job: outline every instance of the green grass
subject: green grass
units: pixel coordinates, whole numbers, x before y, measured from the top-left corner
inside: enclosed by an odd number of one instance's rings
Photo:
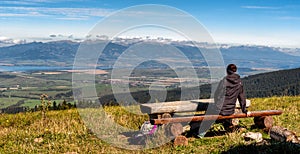
[[[33,108],[37,105],[41,105],[39,97],[36,97],[36,99],[27,99],[15,97],[10,97],[12,98],[0,98],[0,109],[5,108],[7,107],[15,104],[19,102],[17,101],[24,100],[24,103],[19,106],[22,106],[32,108]],[[52,104],[54,101],[56,101],[57,105],[58,105],[58,104],[63,102],[62,98],[61,100],[56,100],[51,100]],[[67,101],[67,103],[71,103],[73,106],[74,102],[75,101]]]
[[[275,124],[276,125],[282,126],[294,131],[300,136],[300,109],[300,97],[292,97],[286,96],[284,97],[280,97],[260,98],[252,99],[252,104],[249,110],[272,110],[270,109],[277,110],[283,110],[283,114],[279,116],[274,116]]]
[[[15,104],[19,101],[23,99],[21,98],[0,98],[0,109],[3,108],[5,108],[11,105]]]
[[[127,145],[127,139],[114,131],[119,129],[112,123],[116,123],[125,129],[138,130],[139,126],[148,118],[146,115],[139,115],[138,106],[127,107],[110,106],[104,108],[106,115],[98,109],[81,109],[79,113],[76,109],[60,111],[51,111],[47,112],[47,118],[43,120],[40,112],[28,113],[21,113],[13,115],[7,114],[0,115],[0,153],[65,153],[69,152],[86,153],[180,153],[220,153],[224,152],[237,153],[299,153],[300,148],[288,143],[280,143],[271,141],[268,145],[260,145],[253,142],[246,142],[241,136],[241,132],[228,133],[222,136],[206,137],[202,139],[188,138],[189,142],[189,146],[175,146],[170,142],[156,148],[141,150],[128,150],[116,147],[102,140],[113,141],[119,145]],[[283,114],[279,116],[274,116],[275,125],[286,127],[300,135],[299,125],[300,125],[299,113],[300,109],[300,97],[272,97],[270,98],[259,98],[251,99],[252,103],[250,109],[251,110],[280,109],[284,110]],[[248,131],[261,131],[250,127],[254,123],[250,117],[246,119],[241,119],[241,125],[245,125]],[[263,136],[267,139],[269,135],[265,134]],[[94,129],[91,131],[89,126],[93,126]],[[96,135],[102,135],[100,140]]]
[[[25,103],[20,106],[28,106],[29,108],[33,108],[37,105],[40,105],[41,104],[40,100],[34,99],[28,99],[30,100],[26,100],[23,102]]]
[[[24,102],[25,103],[20,106],[26,106],[24,107],[28,106],[29,108],[33,108],[37,105],[40,105],[41,104],[40,100],[34,99],[27,99],[29,100],[25,100]],[[51,100],[51,104],[52,103],[55,101],[57,104],[58,106],[58,104],[63,102],[65,100]],[[73,105],[74,104],[73,100],[72,102],[68,102],[66,103],[71,103]]]
[[[71,87],[65,88],[59,88],[61,87],[53,88],[44,88],[34,87],[36,88],[27,89],[9,90],[2,92],[3,95],[8,96],[15,97],[26,98],[30,97],[31,98],[35,98],[39,99],[40,95],[44,93],[46,93],[51,96],[53,97],[58,94],[63,93],[69,92],[71,89]]]

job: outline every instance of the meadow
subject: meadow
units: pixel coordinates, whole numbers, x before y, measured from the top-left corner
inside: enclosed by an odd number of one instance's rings
[[[100,113],[96,119],[100,122],[92,124],[98,129],[91,131],[90,126],[85,119],[91,116],[82,113],[89,113],[96,114],[98,109],[68,109],[70,110],[52,111],[47,111],[45,119],[40,112],[30,112],[14,114],[0,114],[0,153],[124,153],[205,153],[296,153],[300,153],[300,147],[290,143],[282,143],[271,140],[267,133],[259,129],[251,127],[254,124],[252,118],[241,119],[240,126],[246,129],[242,131],[237,130],[232,132],[227,132],[222,135],[214,135],[210,137],[206,137],[201,139],[189,137],[189,145],[185,146],[175,146],[170,142],[158,147],[149,149],[142,147],[147,149],[138,150],[129,150],[113,146],[109,143],[102,140],[97,137],[97,131],[102,131],[106,132],[113,131],[114,127],[110,127],[110,123],[102,119]],[[285,96],[283,97],[255,98],[251,99],[252,104],[249,111],[271,109],[284,110],[283,114],[279,116],[274,116],[275,125],[282,126],[294,131],[299,137],[300,133],[300,118],[299,114],[300,110],[300,96]],[[108,117],[115,122],[124,127],[134,130],[138,130],[142,123],[149,118],[147,115],[140,115],[129,112],[126,108],[118,106],[108,106],[103,109]],[[245,141],[241,135],[244,131],[262,132],[265,140],[265,143],[256,143],[253,141]],[[116,137],[112,132],[111,136],[105,136],[123,144],[128,144],[127,138],[119,133]],[[138,106],[129,106],[133,109],[138,109]],[[107,124],[107,127],[101,127],[102,124]]]

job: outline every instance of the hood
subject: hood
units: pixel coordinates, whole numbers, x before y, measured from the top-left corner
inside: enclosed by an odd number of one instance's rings
[[[241,83],[240,76],[239,75],[234,73],[234,74],[227,75],[226,78],[227,81],[232,84],[237,84]]]

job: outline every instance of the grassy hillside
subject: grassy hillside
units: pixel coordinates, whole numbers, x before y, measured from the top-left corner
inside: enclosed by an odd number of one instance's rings
[[[232,133],[226,133],[225,135],[210,137],[206,137],[203,139],[189,138],[189,146],[174,146],[171,142],[157,148],[137,151],[126,150],[114,147],[98,138],[85,126],[76,109],[71,110],[57,111],[51,111],[47,112],[47,118],[43,120],[40,112],[12,114],[0,114],[0,153],[65,153],[69,152],[86,153],[175,153],[223,153],[221,152],[235,153],[299,153],[300,148],[292,144],[270,141],[268,135],[264,133],[264,138],[268,141],[268,144],[257,144],[253,142],[245,142],[241,136],[242,132],[236,131]],[[285,112],[282,115],[274,117],[275,125],[279,125],[296,132],[300,136],[300,96],[296,97],[283,97],[257,98],[251,99],[252,105],[249,110],[281,109]],[[111,119],[125,127],[137,130],[140,125],[147,119],[147,115],[136,115],[125,110],[121,107],[116,106],[112,107],[106,107],[104,109]],[[246,119],[241,119],[240,125],[245,127],[249,131],[262,131],[250,127],[253,123],[251,118]],[[126,138],[119,136],[113,139],[123,142],[127,142]],[[112,127],[105,127],[112,129]],[[133,106],[135,109],[137,106]]]
[[[243,84],[244,84],[247,97],[263,97],[278,96],[282,96],[287,95],[292,96],[299,95],[300,93],[300,84],[299,80],[300,76],[300,68],[296,68],[298,69],[293,69],[283,70],[265,73],[258,74],[243,78]]]

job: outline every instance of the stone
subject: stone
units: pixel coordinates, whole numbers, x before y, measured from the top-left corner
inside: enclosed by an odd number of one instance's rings
[[[179,135],[181,136],[177,136],[174,141],[174,145],[177,146],[187,146],[188,144],[188,140],[185,136]]]
[[[246,141],[251,140],[255,140],[257,142],[262,142],[263,141],[262,134],[259,132],[246,132],[248,133],[243,133],[242,135]]]

